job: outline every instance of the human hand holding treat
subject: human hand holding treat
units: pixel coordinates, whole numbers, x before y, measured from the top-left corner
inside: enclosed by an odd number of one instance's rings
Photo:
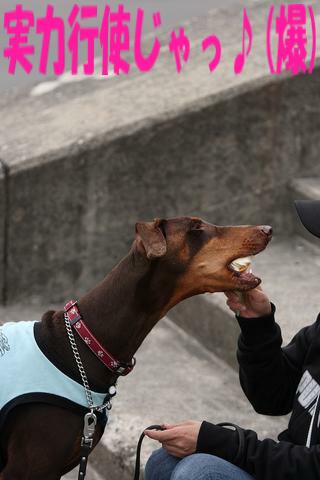
[[[232,311],[242,317],[247,318],[255,318],[265,316],[270,314],[272,310],[271,304],[269,299],[260,286],[256,288],[247,292],[241,292],[241,295],[237,292],[226,292],[225,294],[227,298],[227,304]]]

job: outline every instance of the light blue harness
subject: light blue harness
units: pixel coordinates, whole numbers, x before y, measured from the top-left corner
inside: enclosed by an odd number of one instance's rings
[[[83,386],[67,376],[50,362],[37,345],[34,335],[34,326],[36,322],[28,322],[22,321],[17,323],[12,322],[7,323],[0,327],[0,380],[1,384],[0,393],[0,411],[10,402],[23,395],[30,394],[49,394],[64,398],[76,404],[88,408],[85,392]],[[102,393],[92,392],[93,401],[96,406],[103,405],[107,393]]]

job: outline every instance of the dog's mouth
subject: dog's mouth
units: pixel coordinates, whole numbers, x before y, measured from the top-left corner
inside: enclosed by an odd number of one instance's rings
[[[238,287],[245,290],[250,289],[257,287],[261,283],[261,279],[256,276],[252,273],[252,268],[253,256],[248,256],[246,257],[242,257],[234,259],[228,266],[228,269],[232,272],[234,280],[236,281]]]
[[[234,272],[242,274],[247,272],[251,273],[252,261],[252,256],[246,256],[248,257],[243,257],[235,259],[229,264],[229,268]]]

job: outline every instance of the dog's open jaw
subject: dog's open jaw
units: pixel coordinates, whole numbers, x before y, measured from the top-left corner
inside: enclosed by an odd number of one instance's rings
[[[230,267],[233,271],[242,273],[245,272],[249,271],[251,268],[252,261],[252,257],[248,257],[237,258],[230,263]]]
[[[245,289],[255,288],[257,286],[261,283],[261,279],[256,276],[252,273],[252,267],[253,255],[251,256],[243,257],[234,259],[228,266],[228,268],[233,274],[237,283],[239,282],[239,285]]]

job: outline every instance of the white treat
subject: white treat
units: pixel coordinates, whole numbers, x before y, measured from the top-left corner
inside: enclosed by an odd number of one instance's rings
[[[239,272],[244,272],[248,270],[251,266],[251,257],[242,257],[244,258],[239,258],[234,260],[230,265],[233,270]]]

